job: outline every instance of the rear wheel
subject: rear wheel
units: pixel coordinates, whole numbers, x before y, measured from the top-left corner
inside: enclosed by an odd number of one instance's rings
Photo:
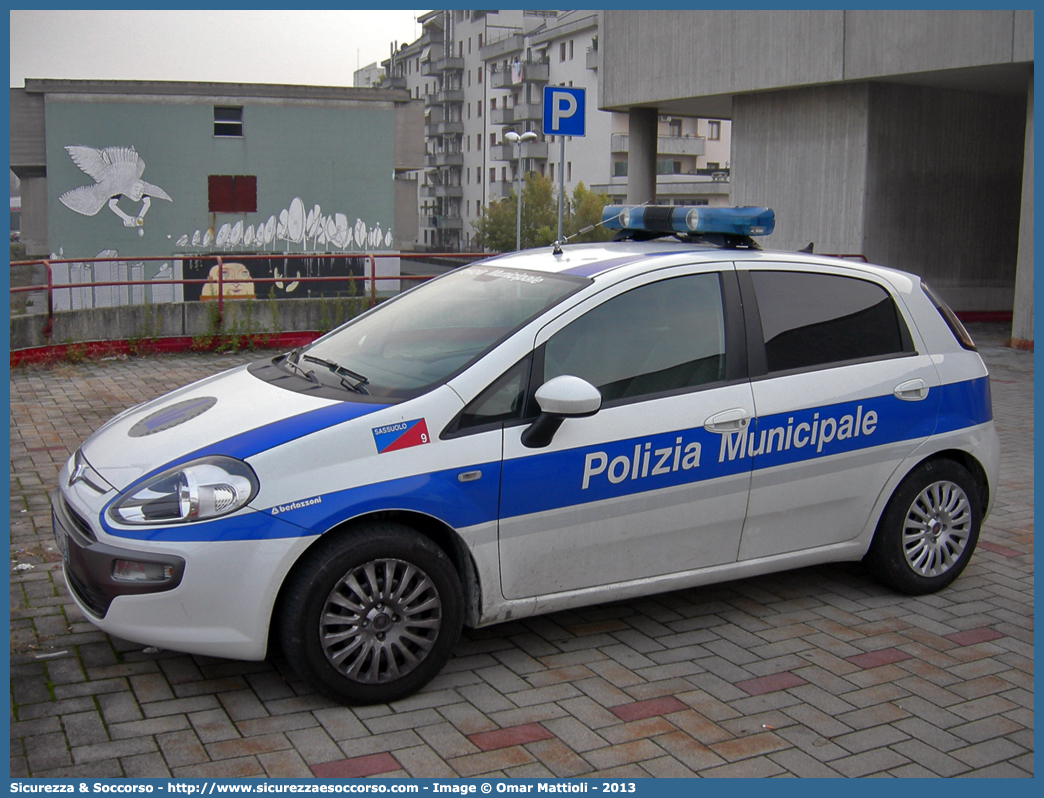
[[[321,542],[306,554],[287,582],[279,625],[284,655],[300,676],[334,699],[351,705],[394,701],[415,692],[437,675],[449,657],[458,638],[462,622],[461,586],[453,564],[440,548],[408,527],[393,523],[372,523]]]
[[[977,485],[971,474],[962,465],[950,460],[934,460],[922,464],[907,476],[895,491],[882,516],[865,561],[878,580],[901,592],[913,595],[935,592],[950,584],[965,568],[977,543],[981,521],[981,501]]]

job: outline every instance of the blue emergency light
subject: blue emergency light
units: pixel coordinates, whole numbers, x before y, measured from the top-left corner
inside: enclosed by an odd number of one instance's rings
[[[718,234],[741,236],[760,236],[772,234],[774,227],[774,214],[771,209],[762,207],[654,206],[649,205],[637,206],[610,205],[603,208],[602,223],[607,229],[630,230],[669,234],[678,233],[693,235]]]

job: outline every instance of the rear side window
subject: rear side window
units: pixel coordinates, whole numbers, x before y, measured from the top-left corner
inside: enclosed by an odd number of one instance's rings
[[[912,351],[910,337],[890,295],[881,286],[868,281],[837,275],[783,271],[752,271],[751,276],[757,298],[769,373],[811,368],[848,361],[886,357]]]

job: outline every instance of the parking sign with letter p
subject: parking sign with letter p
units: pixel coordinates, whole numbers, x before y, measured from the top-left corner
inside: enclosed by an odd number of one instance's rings
[[[585,136],[585,89],[556,86],[545,86],[543,90],[543,134],[581,137]]]

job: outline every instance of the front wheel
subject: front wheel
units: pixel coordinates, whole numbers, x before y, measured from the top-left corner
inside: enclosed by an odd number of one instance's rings
[[[865,561],[877,580],[904,594],[920,595],[938,591],[953,582],[965,568],[977,543],[982,517],[979,489],[971,474],[961,465],[951,460],[934,460],[921,464],[904,479],[891,498],[879,523]]]
[[[389,703],[417,691],[438,674],[449,657],[458,638],[462,623],[461,584],[451,561],[439,547],[404,524],[372,523],[321,542],[306,554],[287,582],[279,625],[284,656],[301,677],[335,700],[349,704]]]

